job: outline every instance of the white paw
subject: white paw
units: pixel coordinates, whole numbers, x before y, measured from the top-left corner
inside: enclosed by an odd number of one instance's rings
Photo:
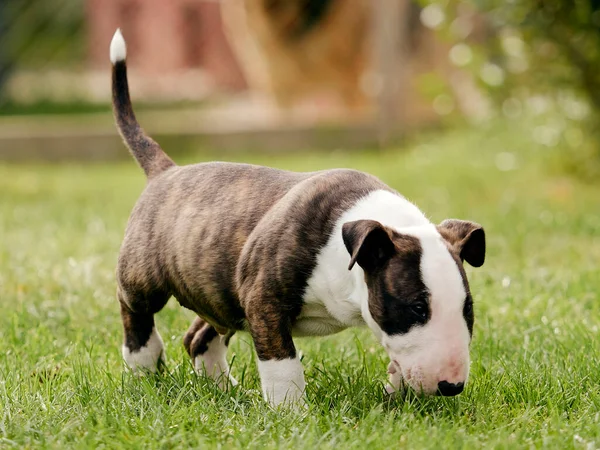
[[[209,343],[207,351],[201,355],[197,355],[194,359],[194,365],[196,372],[200,375],[209,377],[215,381],[221,389],[225,390],[229,384],[235,387],[238,383],[232,375],[231,377],[229,366],[226,360],[227,345],[225,345],[222,337],[218,337]]]
[[[263,396],[265,400],[273,406],[283,405],[296,407],[305,405],[304,392],[306,387],[305,382],[302,364],[298,358],[279,360],[258,361],[258,367],[261,380]]]
[[[159,362],[160,361],[165,362],[164,345],[161,336],[154,327],[145,346],[142,347],[136,351],[130,351],[125,344],[123,345],[122,350],[123,357],[127,364],[134,373],[141,374],[145,371],[156,372]]]

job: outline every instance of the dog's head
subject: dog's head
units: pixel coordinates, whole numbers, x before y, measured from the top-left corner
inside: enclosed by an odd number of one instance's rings
[[[368,292],[368,322],[402,375],[405,382],[417,391],[427,394],[455,395],[461,392],[469,374],[469,349],[474,319],[472,300],[462,260],[475,267],[482,266],[485,258],[485,235],[482,226],[472,222],[451,219],[446,220],[436,227],[432,225],[404,229],[397,231],[372,220],[362,220],[345,223],[342,229],[344,243],[351,256],[349,270],[357,263],[364,271]]]

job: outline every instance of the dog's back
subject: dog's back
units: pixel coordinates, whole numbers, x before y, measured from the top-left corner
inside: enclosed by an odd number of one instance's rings
[[[240,307],[235,285],[235,273],[239,255],[249,235],[271,206],[283,197],[290,188],[311,175],[290,172],[252,165],[214,162],[172,168],[153,178],[144,190],[131,215],[120,254],[117,274],[120,285],[126,290],[137,290],[146,285],[172,293],[181,304],[215,323],[238,330],[244,315]]]

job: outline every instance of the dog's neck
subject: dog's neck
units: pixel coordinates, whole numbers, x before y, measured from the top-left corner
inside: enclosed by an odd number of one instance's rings
[[[367,325],[379,339],[381,331],[373,319],[369,310],[369,295],[363,269],[356,265],[348,271],[350,257],[342,238],[342,225],[347,222],[363,219],[375,220],[400,232],[416,230],[423,227],[428,228],[433,226],[417,207],[401,196],[387,191],[373,191],[344,213],[337,222],[329,241],[319,254],[316,268],[308,283],[305,304],[312,305],[322,305],[330,316],[339,322],[344,327]]]

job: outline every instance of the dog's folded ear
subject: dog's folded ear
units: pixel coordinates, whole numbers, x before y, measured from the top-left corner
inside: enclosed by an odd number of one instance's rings
[[[482,226],[473,222],[455,219],[447,219],[437,226],[439,232],[445,240],[449,242],[454,249],[458,252],[462,260],[467,261],[472,267],[479,267],[484,265],[486,249],[485,233]]]
[[[370,220],[357,220],[359,221],[348,222],[342,225],[342,234],[344,243],[351,257],[348,270],[352,269],[355,263],[368,272],[380,267],[383,263],[393,255],[396,250],[391,237],[388,231],[383,225],[376,221]]]

